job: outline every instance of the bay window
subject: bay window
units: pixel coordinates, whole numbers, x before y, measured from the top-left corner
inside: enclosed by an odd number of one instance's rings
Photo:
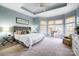
[[[66,35],[70,35],[70,34],[74,33],[75,23],[75,16],[70,16],[72,17],[67,17],[65,21],[65,26],[66,32],[65,30],[66,34]]]

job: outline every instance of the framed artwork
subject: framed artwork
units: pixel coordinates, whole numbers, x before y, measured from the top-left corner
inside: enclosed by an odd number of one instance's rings
[[[24,19],[17,17],[16,18],[16,23],[21,24],[29,25],[27,24],[29,24],[29,20]]]

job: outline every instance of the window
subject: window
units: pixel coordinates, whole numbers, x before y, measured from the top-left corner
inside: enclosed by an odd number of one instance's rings
[[[74,33],[74,29],[75,25],[74,27],[75,24],[73,23],[71,24],[66,24],[66,35],[68,35]]]
[[[66,23],[70,23],[75,22],[75,17],[73,16],[71,16],[66,19]]]
[[[42,32],[46,33],[47,26],[40,26],[40,32]]]
[[[55,24],[63,24],[63,20],[55,20]]]
[[[62,35],[63,33],[63,24],[59,25],[55,25],[55,29],[56,28],[55,30],[58,32],[55,34]]]
[[[57,31],[57,34],[63,34],[63,25],[49,25],[48,27],[48,31],[50,34],[50,30],[52,27],[52,31]]]
[[[47,24],[46,20],[41,20],[40,23],[40,25],[47,25]]]
[[[47,21],[45,20],[41,20],[40,23],[40,32],[46,33],[47,31]]]
[[[67,18],[65,23],[66,25],[65,24],[66,30],[66,35],[70,35],[70,34],[74,33],[75,23],[75,18],[76,17],[72,16]]]
[[[48,21],[48,25],[59,24],[63,24],[63,20],[61,19],[62,20],[58,19],[56,20],[50,20]]]
[[[55,25],[48,25],[48,32],[49,34],[52,28],[52,31],[56,30],[55,29]]]
[[[54,33],[56,37],[57,37],[63,34],[63,19],[59,19],[55,20],[48,20],[48,33],[50,34],[52,29],[52,31],[56,31],[56,33]]]
[[[54,24],[54,20],[49,20],[48,23],[48,25],[53,25]]]

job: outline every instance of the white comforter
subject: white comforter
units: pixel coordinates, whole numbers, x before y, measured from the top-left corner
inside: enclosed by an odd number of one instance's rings
[[[15,39],[20,41],[24,43],[27,47],[29,47],[43,39],[44,35],[43,33],[30,33],[32,34],[20,35],[16,35],[15,33]]]

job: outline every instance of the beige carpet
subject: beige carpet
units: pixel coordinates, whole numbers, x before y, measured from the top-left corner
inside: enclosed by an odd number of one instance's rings
[[[45,38],[40,42],[32,47],[28,49],[29,48],[24,48],[22,45],[18,44],[14,46],[7,48],[1,51],[0,50],[0,55],[5,56],[5,55],[8,56],[74,56],[74,54],[71,48],[68,47],[62,44],[62,39],[54,38],[47,37]]]

